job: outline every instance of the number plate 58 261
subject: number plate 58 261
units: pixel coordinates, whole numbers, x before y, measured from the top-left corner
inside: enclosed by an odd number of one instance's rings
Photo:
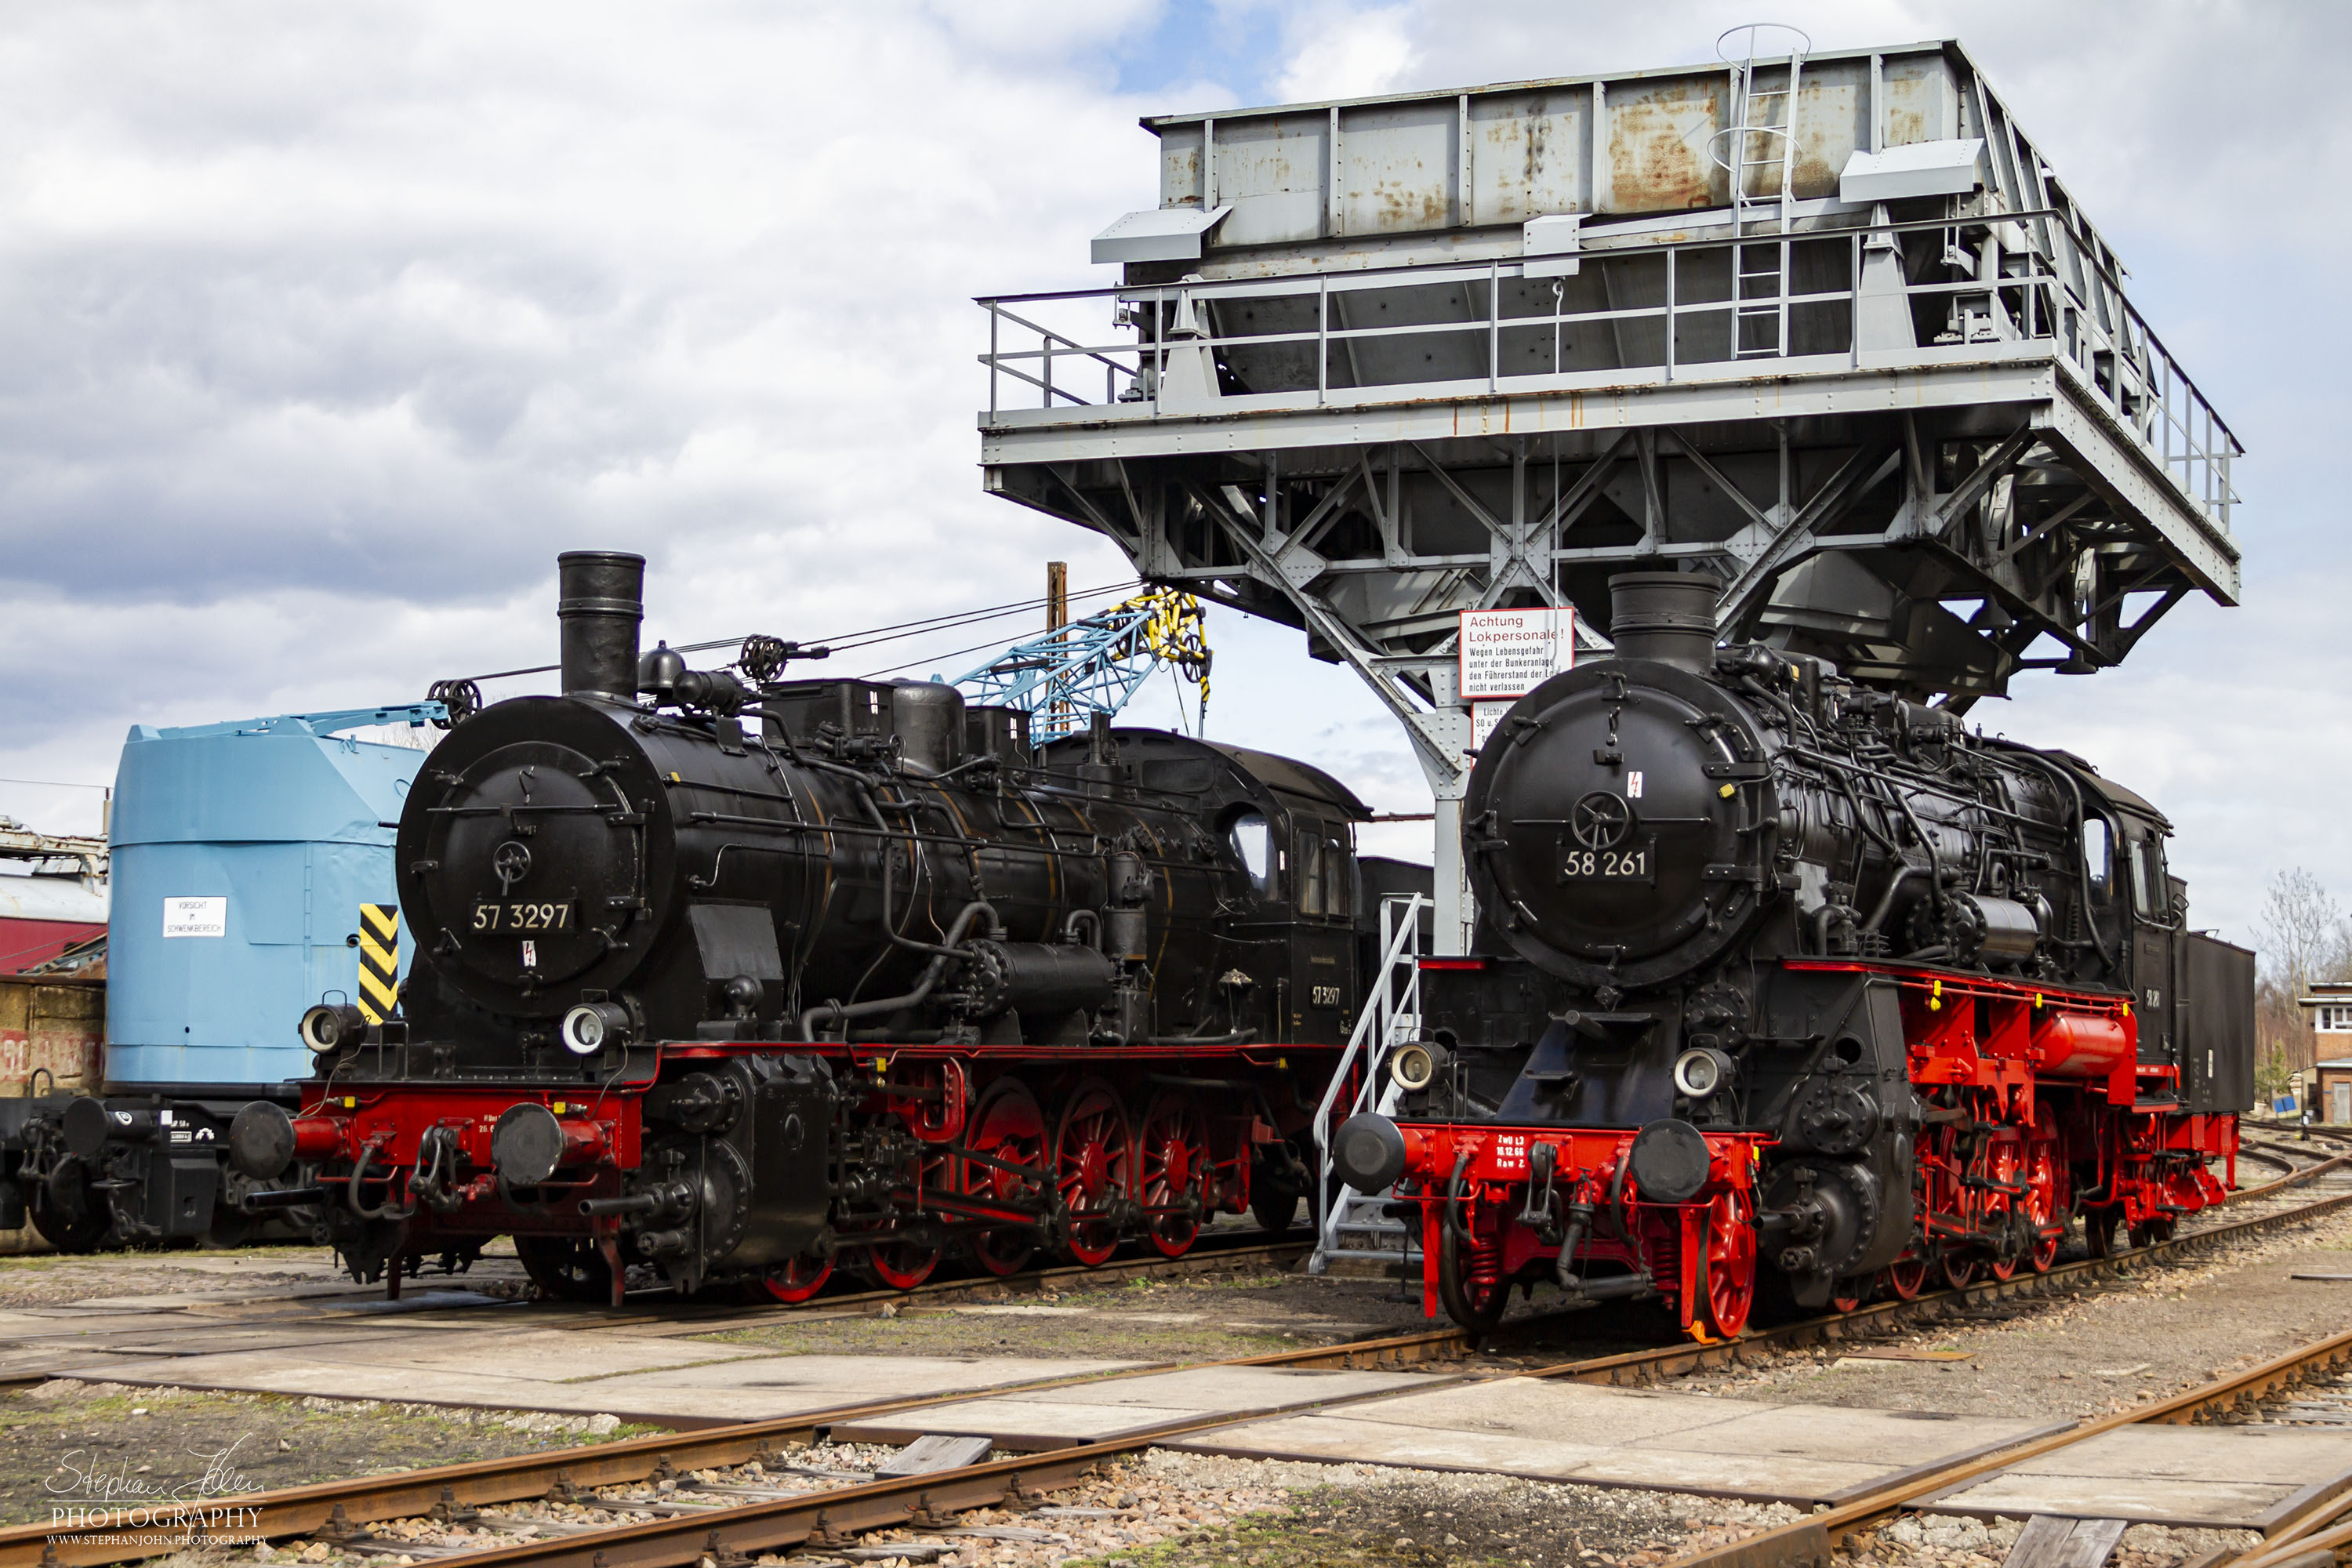
[[[1585,881],[1652,882],[1654,879],[1655,840],[1644,839],[1605,849],[1592,849],[1570,843],[1560,849],[1559,879],[1562,882]]]

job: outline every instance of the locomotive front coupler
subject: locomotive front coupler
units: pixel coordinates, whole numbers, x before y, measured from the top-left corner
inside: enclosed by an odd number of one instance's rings
[[[1554,1179],[1557,1169],[1558,1151],[1556,1145],[1538,1142],[1528,1150],[1528,1184],[1518,1222],[1533,1229],[1547,1246],[1559,1245],[1562,1230],[1554,1202]]]

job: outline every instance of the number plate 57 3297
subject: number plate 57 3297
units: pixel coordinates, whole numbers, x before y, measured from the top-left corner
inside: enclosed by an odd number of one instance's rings
[[[574,905],[571,900],[503,903],[478,903],[474,906],[472,927],[477,931],[541,932],[569,930],[573,914]]]

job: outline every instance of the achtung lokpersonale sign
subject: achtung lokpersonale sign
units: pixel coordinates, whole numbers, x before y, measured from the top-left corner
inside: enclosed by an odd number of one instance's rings
[[[1573,606],[1555,608],[1472,610],[1460,612],[1459,655],[1460,699],[1465,702],[1514,699],[1526,695],[1549,678],[1571,668],[1573,657]]]

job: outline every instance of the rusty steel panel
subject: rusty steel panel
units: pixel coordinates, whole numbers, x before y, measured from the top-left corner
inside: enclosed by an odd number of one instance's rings
[[[1725,205],[1729,202],[1728,174],[1711,154],[1720,144],[1717,134],[1728,127],[1729,83],[1725,72],[1629,84],[1607,94],[1605,194],[1600,210],[1612,214],[1650,214]]]
[[[1455,220],[1458,100],[1450,99],[1369,106],[1340,116],[1337,233],[1349,237],[1425,231],[1451,226]]]
[[[1593,91],[1590,87],[1473,95],[1470,104],[1471,148],[1470,209],[1463,223],[1517,225],[1540,216],[1592,211],[1591,184]]]
[[[1328,115],[1321,112],[1256,117],[1218,125],[1215,134],[1217,205],[1230,205],[1234,210],[1211,237],[1212,247],[1272,243],[1320,237],[1324,226]]]
[[[1759,63],[1747,134],[1734,133],[1732,70],[1721,65],[1145,120],[1159,138],[1161,206],[1233,205],[1234,211],[1210,237],[1210,251],[1424,237],[1522,223],[1538,216],[1578,212],[1602,218],[1650,216],[1726,206],[1732,200],[1730,162],[1746,157],[1745,195],[1778,196],[1782,147],[1790,124],[1787,63]],[[1831,53],[1802,60],[1795,98],[1791,195],[1800,199],[1835,198],[1840,173],[1853,153],[1960,136],[1976,73],[1955,45],[1929,44],[1886,51]]]

